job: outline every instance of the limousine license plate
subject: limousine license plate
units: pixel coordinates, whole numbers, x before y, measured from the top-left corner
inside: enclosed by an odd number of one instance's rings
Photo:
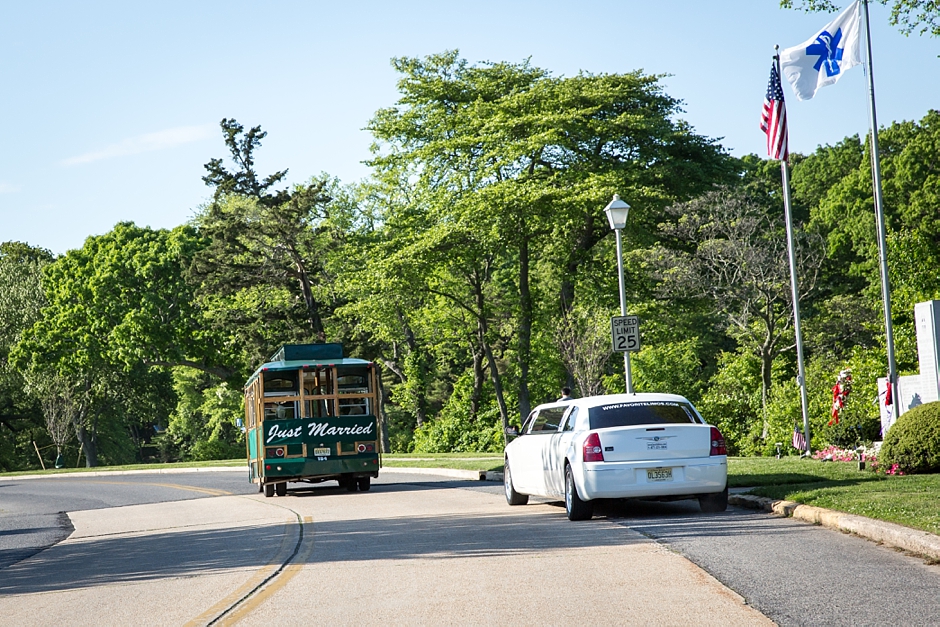
[[[314,448],[314,456],[329,456],[332,450],[328,447],[325,448]]]
[[[672,468],[659,468],[657,469],[647,469],[647,480],[652,482],[655,481],[672,481],[673,477],[672,472]]]

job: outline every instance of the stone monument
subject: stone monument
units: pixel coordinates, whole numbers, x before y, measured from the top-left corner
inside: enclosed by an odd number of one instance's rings
[[[900,414],[920,404],[940,400],[940,344],[940,300],[933,300],[916,304],[914,309],[919,363],[919,374],[899,377],[898,386],[898,405]],[[878,378],[879,403],[883,435],[898,418],[892,415],[892,406],[884,404],[887,387],[887,378]]]

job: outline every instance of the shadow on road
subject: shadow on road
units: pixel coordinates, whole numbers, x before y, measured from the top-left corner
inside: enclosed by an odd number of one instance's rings
[[[583,547],[618,546],[648,541],[642,536],[603,522],[602,517],[623,527],[667,526],[670,534],[730,536],[759,533],[741,513],[701,514],[695,501],[664,503],[633,501],[608,501],[598,503],[595,520],[573,523],[566,519],[563,503],[535,503],[527,506],[509,507],[499,513],[396,517],[320,522],[313,525],[314,548],[309,563],[385,560],[469,558],[537,553],[546,550],[576,550]],[[269,563],[281,544],[286,528],[281,524],[246,525],[225,529],[204,529],[89,538],[61,544],[2,570],[0,595],[34,593],[189,576],[238,569],[256,569]],[[406,483],[376,483],[372,489],[376,492],[430,491],[453,488],[502,493],[502,484],[467,481],[410,481]],[[291,500],[306,500],[321,495],[346,493],[334,484],[318,484],[291,490],[288,497],[275,497],[271,502],[289,505]],[[350,493],[349,498],[368,499],[371,493]]]
[[[600,520],[572,523],[565,518],[564,509],[552,507],[536,513],[531,505],[496,514],[413,516],[315,523],[313,527],[314,547],[309,563],[414,559],[451,559],[535,553],[548,549],[561,550],[603,546],[618,546],[646,541],[643,537],[612,527]],[[0,595],[33,593],[188,576],[237,569],[254,569],[267,564],[279,547],[286,527],[278,524],[243,526],[233,528],[92,538],[60,544],[33,557],[4,569],[0,585]],[[428,484],[380,486],[387,490],[432,489]],[[368,498],[368,494],[351,494],[349,498]],[[334,491],[338,488],[319,488]]]
[[[22,594],[91,587],[120,582],[127,583],[172,577],[179,577],[229,569],[263,567],[278,550],[284,533],[284,525],[244,526],[221,530],[194,530],[185,532],[159,533],[129,537],[125,536],[103,537],[59,544],[29,559],[6,568],[0,581],[0,594]]]

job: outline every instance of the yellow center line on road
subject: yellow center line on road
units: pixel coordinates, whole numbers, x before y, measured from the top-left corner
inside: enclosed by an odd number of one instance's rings
[[[307,530],[304,534],[303,545],[292,562],[286,566],[266,585],[255,594],[248,598],[233,611],[223,616],[213,624],[226,627],[234,625],[252,613],[268,600],[302,570],[313,549],[314,544],[313,537],[313,520],[311,516],[305,516],[302,521],[303,526],[301,531]]]
[[[208,488],[204,488],[179,484],[164,483],[146,482],[118,481],[106,481],[94,480],[90,483],[95,483],[115,485],[143,485],[169,488],[206,494],[214,496],[226,496],[234,494],[228,491]]]
[[[211,623],[213,619],[249,595],[277,570],[289,556],[291,548],[288,541],[291,535],[289,531],[293,526],[293,520],[284,523],[284,530],[280,547],[268,563],[256,571],[254,575],[239,587],[195,618],[185,624],[185,627],[200,627]]]

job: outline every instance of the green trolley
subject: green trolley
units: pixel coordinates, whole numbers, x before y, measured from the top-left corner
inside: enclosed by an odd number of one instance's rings
[[[314,483],[335,480],[349,491],[368,491],[381,466],[379,446],[378,374],[374,362],[344,357],[342,344],[284,345],[273,357],[254,372],[245,385],[245,419],[248,461],[250,478],[267,497],[286,495],[288,483]]]

